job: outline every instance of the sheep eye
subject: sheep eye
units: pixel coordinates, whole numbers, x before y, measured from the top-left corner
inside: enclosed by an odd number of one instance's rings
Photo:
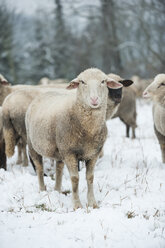
[[[81,80],[82,84],[86,85],[86,83],[85,82]]]
[[[104,80],[100,83],[103,84],[105,83],[105,80]]]
[[[158,87],[159,89],[161,86],[165,86],[165,83],[161,83]]]

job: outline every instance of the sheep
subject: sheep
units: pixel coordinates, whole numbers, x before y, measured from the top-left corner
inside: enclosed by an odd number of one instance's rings
[[[117,112],[113,115],[112,119],[113,118],[119,117],[122,122],[126,125],[126,137],[129,137],[129,132],[130,126],[132,129],[132,138],[135,138],[135,128],[137,127],[136,120],[136,99],[135,94],[131,87],[127,87],[131,85],[132,87],[133,81],[131,80],[123,79],[119,76],[111,73],[112,74],[108,74],[108,76],[123,84],[124,87],[121,89],[114,90],[112,91],[116,91],[116,96],[118,91],[119,96],[121,91],[122,91],[122,99],[120,104],[118,107]],[[107,115],[107,119],[111,119],[108,117]],[[119,100],[120,102],[120,99]]]
[[[17,144],[18,148],[18,158],[16,163],[19,164],[23,162],[23,166],[28,166],[28,160],[26,152],[26,145],[27,143],[25,123],[25,114],[28,108],[28,107],[33,99],[44,92],[51,91],[56,91],[56,94],[58,94],[58,91],[63,92],[63,89],[59,89],[54,87],[51,88],[47,87],[33,87],[31,88],[30,88],[18,90],[14,92],[7,96],[2,106],[3,112],[3,130],[6,147],[6,154],[9,158],[13,156],[14,154],[15,147]]]
[[[70,82],[66,79],[60,78],[52,80],[46,77],[43,77],[43,79],[42,77],[38,83],[40,85],[48,85],[59,84],[59,85],[63,84],[67,85],[65,84]]]
[[[77,78],[71,81],[67,89],[72,89],[77,88],[76,94],[62,94],[57,96],[53,92],[45,93],[34,99],[27,110],[25,119],[27,135],[27,140],[30,156],[33,161],[37,171],[40,189],[42,191],[46,189],[43,176],[43,171],[42,156],[56,159],[56,183],[55,190],[61,191],[62,174],[64,163],[66,164],[69,171],[72,184],[72,193],[74,210],[82,206],[79,197],[78,188],[79,178],[77,165],[79,160],[82,160],[86,162],[86,176],[88,188],[88,192],[87,196],[88,200],[88,206],[97,207],[96,201],[94,195],[93,189],[94,167],[107,136],[106,115],[108,92],[107,86],[111,88],[119,88],[123,85],[110,78],[100,70],[95,68],[91,68],[86,70],[79,74]]]
[[[165,163],[165,74],[161,73],[163,74],[158,74],[154,79],[154,80],[145,90],[143,94],[143,97],[147,98],[151,98],[153,101],[153,113],[154,129],[156,136],[160,145],[162,157],[162,162]]]
[[[23,90],[24,89],[29,91],[34,89],[38,89],[43,88],[41,89],[54,88],[65,88],[66,86],[66,84],[61,84],[59,83],[55,85],[51,85],[47,86],[41,85],[33,86],[35,85],[20,85],[22,84],[12,86],[2,74],[0,74],[0,106],[2,105],[7,96],[19,90]],[[18,148],[18,155],[17,162],[15,163],[19,164],[23,162],[23,166],[27,166],[28,164],[28,159],[26,153],[26,142],[22,140],[20,139],[22,138],[18,138],[16,139],[18,140],[14,141]],[[21,111],[21,108],[25,109],[24,106],[21,105],[25,102],[23,100],[22,103],[19,100],[21,99],[18,99],[18,104],[20,104],[16,107],[17,109],[19,115]],[[13,101],[12,104],[13,105],[12,107],[13,109],[15,105],[16,106],[16,101]],[[25,106],[27,106],[26,103]],[[20,110],[18,108],[19,106]],[[13,137],[12,135],[11,138]],[[30,98],[31,100],[31,97]]]
[[[2,107],[0,107],[0,168],[2,168],[6,170],[6,159],[5,148],[5,144],[3,135],[3,131],[2,116]]]

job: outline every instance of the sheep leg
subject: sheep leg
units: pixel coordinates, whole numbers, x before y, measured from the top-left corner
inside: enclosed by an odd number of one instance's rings
[[[22,148],[23,158],[23,166],[26,167],[28,166],[28,159],[26,149],[26,143],[24,143]]]
[[[74,209],[81,208],[82,208],[82,205],[79,198],[78,185],[79,187],[79,177],[77,163],[78,162],[75,156],[74,155],[70,155],[70,156],[65,157],[65,162],[69,171],[70,176],[72,185],[72,193],[73,203]]]
[[[161,150],[162,158],[163,163],[165,163],[165,136],[164,136],[160,133],[158,132],[154,124],[154,130],[160,145]]]
[[[160,144],[162,156],[162,160],[164,164],[165,162],[165,144]]]
[[[50,159],[50,166],[53,167],[54,167],[54,159]]]
[[[22,145],[19,141],[17,145],[18,151],[18,156],[16,164],[21,164],[22,162]]]
[[[0,141],[0,168],[4,168],[2,169],[6,170],[6,159],[5,148],[5,144],[4,139],[1,143]]]
[[[55,190],[59,192],[61,192],[62,179],[63,173],[64,163],[61,161],[57,161],[56,164],[56,181]]]
[[[31,160],[35,166],[38,178],[39,183],[40,191],[42,191],[46,190],[46,187],[44,183],[44,178],[43,165],[42,156],[41,156],[35,152],[35,151],[32,147],[30,143],[28,143],[29,148],[29,152]]]
[[[129,137],[129,133],[130,127],[127,123],[126,125],[126,137]]]
[[[132,127],[132,139],[135,139],[136,137],[135,133],[135,129],[136,128]]]
[[[102,158],[104,155],[103,148],[100,153],[99,158]]]
[[[88,188],[87,198],[88,200],[88,206],[90,206],[94,208],[97,208],[98,207],[94,196],[93,187],[94,171],[95,164],[97,160],[98,159],[91,159],[93,160],[88,160],[86,163],[86,177]]]

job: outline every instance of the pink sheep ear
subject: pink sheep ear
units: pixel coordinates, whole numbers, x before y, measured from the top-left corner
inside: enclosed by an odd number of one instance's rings
[[[107,87],[109,88],[116,89],[121,88],[124,86],[122,84],[110,78],[109,77],[106,81],[107,83]]]
[[[73,89],[78,88],[79,84],[79,80],[76,78],[70,82],[69,85],[69,87],[68,85],[66,89],[70,89],[69,90]]]

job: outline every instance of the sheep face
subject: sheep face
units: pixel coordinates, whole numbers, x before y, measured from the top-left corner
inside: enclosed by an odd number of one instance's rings
[[[157,102],[164,103],[165,103],[165,74],[158,74],[155,78],[153,82],[147,87],[143,94],[143,97],[148,98],[150,98]]]
[[[122,84],[113,79],[110,78],[104,73],[101,70],[93,68],[95,69],[88,69],[81,73],[80,73],[76,79],[72,80],[70,84],[67,88],[69,89],[78,88],[77,92],[77,96],[82,105],[86,106],[90,108],[99,108],[104,104],[106,104],[107,100],[108,92],[108,88],[115,89],[121,88]]]

